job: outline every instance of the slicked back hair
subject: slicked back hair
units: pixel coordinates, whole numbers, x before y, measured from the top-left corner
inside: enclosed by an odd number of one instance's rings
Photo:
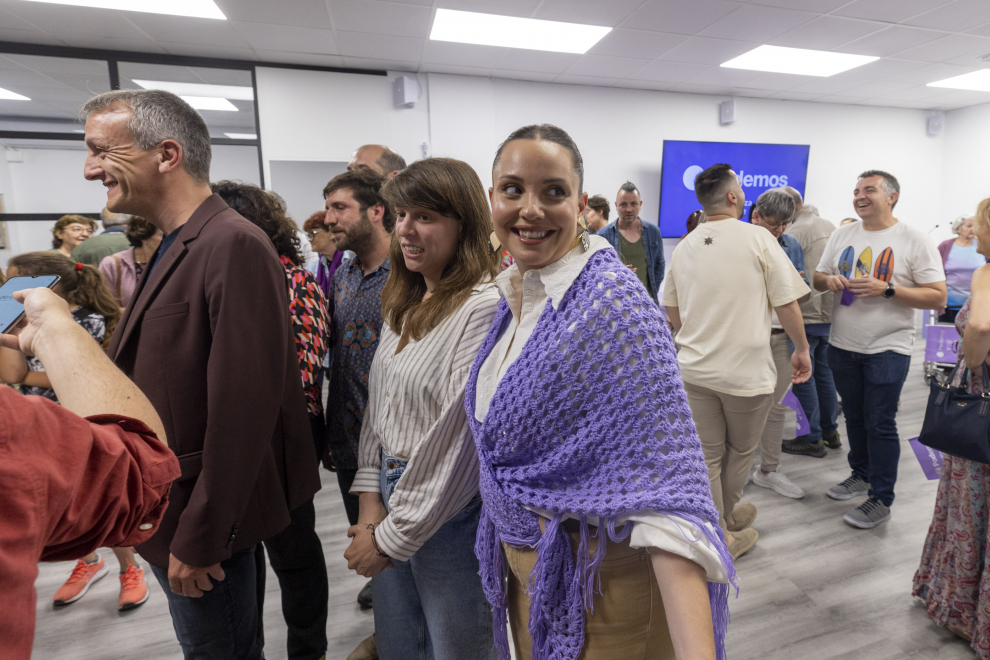
[[[695,180],[695,190],[697,198],[703,207],[710,207],[718,204],[735,181],[731,171],[731,165],[724,163],[720,163],[711,166],[698,174]]]
[[[900,192],[900,186],[898,180],[892,175],[887,172],[879,170],[867,170],[859,175],[858,180],[865,178],[877,177],[881,177],[881,185],[884,189],[885,194],[889,198],[892,194]],[[897,202],[895,201],[891,208],[895,207]]]
[[[86,103],[80,112],[80,117],[85,123],[91,115],[114,109],[113,105],[119,105],[132,111],[127,126],[140,148],[147,151],[168,139],[175,140],[182,148],[184,169],[196,182],[208,184],[212,153],[209,131],[201,115],[177,95],[161,90],[117,90],[95,96]]]
[[[394,229],[395,221],[393,212],[381,193],[386,178],[371,169],[362,167],[346,171],[338,175],[328,182],[323,191],[324,198],[341,189],[349,189],[353,197],[358,203],[362,212],[377,204],[381,204],[384,210],[382,220],[382,225],[387,232],[391,233]]]
[[[498,147],[493,164],[493,171],[498,166],[504,147],[511,142],[518,140],[536,140],[552,142],[564,148],[570,152],[574,171],[578,174],[579,182],[578,194],[580,195],[583,191],[584,170],[583,159],[576,144],[566,131],[552,124],[535,124],[522,127],[512,132]]]

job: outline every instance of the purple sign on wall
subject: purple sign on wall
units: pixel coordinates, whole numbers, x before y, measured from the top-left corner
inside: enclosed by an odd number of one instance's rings
[[[958,344],[960,337],[954,325],[932,325],[927,327],[927,334],[925,356],[925,361],[939,363],[956,364]]]
[[[802,436],[810,433],[810,425],[801,405],[799,401],[792,391],[788,390],[781,402],[781,404],[795,411],[797,417],[796,436]]]
[[[908,441],[918,460],[925,475],[928,480],[938,480],[940,476],[943,460],[943,456],[942,452],[919,443],[918,438],[913,438]]]

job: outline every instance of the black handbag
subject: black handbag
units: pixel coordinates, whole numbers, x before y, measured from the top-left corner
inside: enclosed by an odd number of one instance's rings
[[[990,464],[990,376],[986,363],[982,364],[983,395],[969,394],[963,389],[951,385],[958,370],[963,363],[961,359],[947,381],[941,382],[933,375],[928,376],[930,394],[923,426],[918,439],[921,444],[951,455],[976,462]]]

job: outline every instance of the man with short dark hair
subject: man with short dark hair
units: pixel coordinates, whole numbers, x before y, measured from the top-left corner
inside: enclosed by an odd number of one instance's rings
[[[610,206],[608,201],[603,195],[595,195],[589,198],[584,213],[584,217],[589,232],[596,234],[607,226],[610,212]]]
[[[98,267],[101,261],[106,257],[128,249],[131,245],[124,233],[129,222],[134,216],[130,214],[114,213],[105,208],[101,212],[101,219],[104,230],[101,234],[87,239],[74,248],[71,255],[72,259],[78,262]]]
[[[827,496],[841,501],[868,494],[867,500],[844,515],[844,520],[853,527],[869,529],[890,520],[900,451],[896,416],[900,394],[909,369],[915,330],[915,309],[941,309],[946,304],[947,290],[941,259],[934,244],[925,234],[897,220],[892,213],[901,193],[898,181],[890,173],[873,169],[860,174],[853,192],[853,208],[862,221],[840,227],[830,236],[813,278],[816,290],[835,293],[828,356],[837,391],[841,395],[850,448],[848,458],[852,476],[827,490]]]
[[[183,476],[172,485],[172,501],[155,536],[135,549],[148,560],[168,599],[174,628],[187,658],[261,659],[257,600],[255,546],[289,526],[291,510],[309,505],[320,485],[289,312],[284,270],[267,235],[227,206],[209,186],[210,135],[203,117],[178,96],[161,90],[119,90],[95,96],[84,107],[87,151],[84,176],[107,187],[107,209],[142,216],[165,234],[111,339],[108,354],[148,397],[162,418],[169,445],[178,456]]]
[[[406,167],[406,163],[402,156],[383,145],[370,144],[359,147],[354,153],[347,167],[348,171],[361,168],[370,169],[389,180]]]
[[[679,364],[708,469],[712,494],[732,557],[738,557],[756,545],[758,534],[752,527],[757,513],[755,505],[739,503],[773,400],[776,372],[770,347],[772,310],[776,313],[782,327],[797,347],[790,358],[793,383],[808,379],[812,367],[797,300],[811,292],[770,231],[739,221],[745,208],[745,196],[738,178],[729,165],[723,163],[709,168],[696,177],[695,191],[708,219],[682,239],[673,253],[663,300],[676,335]]]
[[[639,216],[642,205],[641,195],[634,183],[627,181],[619,189],[615,204],[618,215],[617,220],[598,232],[608,240],[624,262],[638,277],[653,299],[659,304],[658,295],[665,273],[662,236],[659,229],[655,224],[643,222]]]

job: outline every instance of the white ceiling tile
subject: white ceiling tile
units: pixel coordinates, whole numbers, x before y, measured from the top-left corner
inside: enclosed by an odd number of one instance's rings
[[[817,18],[815,14],[779,8],[754,5],[742,5],[738,9],[716,21],[697,34],[704,36],[732,39],[742,36],[749,40],[764,42]]]
[[[909,19],[904,23],[928,28],[953,31],[960,31],[968,29],[975,25],[986,23],[990,20],[990,3],[985,0],[955,0],[955,1],[939,7],[919,16]]]
[[[717,67],[711,67],[688,79],[687,82],[694,84],[715,85],[732,87],[743,85],[747,82],[763,75],[763,72]]]
[[[122,39],[112,36],[52,35],[59,37],[60,41],[67,45],[74,47],[132,51],[161,54],[166,52],[155,40],[148,38],[137,40]],[[51,44],[51,35],[47,41]],[[24,41],[20,39],[16,41]]]
[[[565,73],[572,76],[591,76],[615,78],[623,78],[647,64],[651,60],[603,56],[586,54],[580,57],[576,62],[566,69]]]
[[[43,44],[68,45],[73,45],[65,43],[65,36],[58,37],[39,31],[35,31],[8,29],[4,26],[0,26],[0,40],[20,43]]]
[[[427,37],[429,28],[431,9],[426,7],[383,2],[372,0],[328,0],[333,24],[337,30],[414,37]]]
[[[486,68],[490,69],[495,66],[499,59],[505,52],[506,48],[437,41],[426,39],[422,60],[425,63],[432,63]]]
[[[922,68],[926,64],[916,61],[900,60],[892,58],[883,58],[871,63],[837,74],[831,78],[843,78],[867,80],[881,80],[891,76]]]
[[[253,50],[249,48],[242,48],[222,46],[217,46],[207,43],[175,43],[159,40],[158,44],[170,54],[245,60],[253,60],[257,59]]]
[[[778,90],[780,91],[792,89],[802,84],[815,80],[816,77],[777,73],[764,73],[759,76],[746,82],[743,87],[758,89]]]
[[[691,77],[711,68],[710,66],[657,60],[646,65],[628,76],[630,79],[656,82],[677,83],[687,80]]]
[[[309,53],[329,54],[333,55],[337,53],[332,31],[294,26],[274,25],[263,25],[255,23],[238,23],[234,23],[239,33],[246,38],[250,45],[255,49]]]
[[[7,11],[3,17],[12,15],[18,18],[9,26],[4,23],[4,27],[15,27],[27,23],[50,33],[87,36],[116,36],[124,39],[139,40],[147,37],[127,19],[137,13],[80,7],[62,6],[30,2],[20,2],[6,5]]]
[[[730,90],[731,95],[735,97],[750,98],[771,98],[775,95],[775,91],[750,88],[739,88],[737,87]]]
[[[909,102],[910,101],[919,101],[947,95],[947,90],[943,88],[935,88],[924,86],[913,86],[903,90],[882,94],[883,98],[888,98],[893,100]]]
[[[979,103],[984,103],[990,101],[990,93],[986,92],[978,92],[962,90],[950,90],[944,94],[937,97],[938,102],[943,103],[956,103],[960,102]]]
[[[843,95],[835,94],[830,95],[824,95],[818,98],[820,102],[838,103],[847,104],[854,104],[864,100],[865,97],[857,95],[841,94]]]
[[[489,76],[491,69],[489,68],[430,62],[424,62],[420,68],[420,72],[438,73],[487,77]],[[555,74],[548,74],[551,81]]]
[[[822,16],[781,35],[769,41],[772,45],[823,50],[830,50],[845,43],[858,39],[887,27],[881,23],[828,16]]]
[[[295,52],[279,50],[254,49],[261,61],[278,63],[297,64],[316,66],[344,67],[344,59],[342,56],[303,52]]]
[[[417,65],[408,61],[355,57],[344,57],[344,67],[378,71],[382,70],[404,72],[417,72]]]
[[[214,0],[228,20],[242,21],[278,25],[291,25],[321,29],[329,29],[331,24],[324,0],[296,0],[275,2],[271,0]]]
[[[876,20],[891,23],[898,23],[939,6],[945,4],[951,0],[858,0],[833,11],[837,15]]]
[[[650,59],[655,59],[675,46],[689,39],[684,35],[620,28],[616,28],[606,35],[588,51],[588,54],[624,57],[636,57]]]
[[[675,83],[656,81],[632,80],[627,78],[619,81],[613,86],[631,89],[637,89],[659,91],[663,91],[669,89]]]
[[[700,37],[692,37],[683,43],[676,46],[659,58],[663,60],[687,63],[717,65],[721,64],[757,47],[759,43]]]
[[[836,48],[838,51],[857,54],[884,57],[930,42],[945,36],[943,33],[915,28],[892,26]]]
[[[977,70],[982,67],[973,66],[969,67],[946,64],[931,64],[918,69],[889,77],[885,80],[916,85],[922,85],[971,72]]]
[[[32,24],[27,21],[20,18],[18,16],[2,7],[0,7],[0,24],[4,29],[17,30],[38,31],[38,26]]]
[[[377,34],[337,31],[337,44],[339,54],[346,56],[406,62],[419,63],[425,39],[419,38],[393,36]]]
[[[53,73],[87,75],[102,75],[108,71],[106,61],[97,60],[77,59],[31,55],[6,54],[2,56],[7,60],[26,69],[44,74]]]
[[[492,78],[497,78],[538,82],[551,82],[559,75],[555,73],[546,73],[530,71],[519,71],[503,69],[493,69],[490,74]]]
[[[534,12],[540,4],[540,0],[500,0],[496,3],[489,0],[437,0],[436,4],[437,8],[444,8],[494,14],[527,17],[531,17]]]
[[[975,27],[966,31],[967,34],[972,34],[984,36],[990,36],[990,23],[980,26]]]
[[[790,91],[783,91],[781,92],[776,92],[772,94],[771,98],[784,100],[801,101],[809,101],[820,98],[823,95],[819,94]]]
[[[870,82],[863,85],[845,90],[842,94],[849,95],[857,95],[866,98],[872,98],[906,90],[915,86],[911,84],[887,81],[878,81],[876,82]]]
[[[840,93],[846,90],[862,85],[862,81],[858,79],[854,79],[831,77],[825,77],[804,83],[793,88],[793,91],[805,93],[816,93],[819,95]]]
[[[388,2],[396,2],[404,4],[414,4],[419,5],[432,6],[434,0],[382,0]]]
[[[617,82],[620,78],[573,75],[569,74],[561,74],[554,79],[554,84],[567,84],[591,86],[602,87],[610,87],[613,83]]]
[[[699,85],[683,82],[672,85],[669,91],[688,93],[725,96],[731,96],[732,89],[727,87],[704,85]]]
[[[524,71],[532,71],[550,73],[562,73],[580,57],[580,55],[563,53],[557,53],[517,49],[507,49],[497,64],[497,68]]]
[[[532,17],[545,20],[552,20],[613,27],[619,24],[628,17],[631,12],[643,4],[642,0],[609,0],[605,2],[598,0],[544,0]]]
[[[818,13],[826,13],[844,5],[848,4],[849,0],[751,0],[751,4],[758,5],[772,6],[813,12]]]
[[[722,0],[692,0],[688,2],[681,0],[656,0],[646,3],[634,12],[622,23],[622,27],[694,35],[706,27],[739,7],[741,3]]]
[[[157,41],[175,44],[186,43],[204,47],[220,47],[249,48],[249,42],[238,33],[231,21],[205,20],[200,18],[169,16],[131,12],[128,17],[143,32]]]
[[[965,57],[975,63],[976,57],[990,51],[990,38],[960,34],[953,34],[920,46],[896,53],[898,58],[918,60],[935,63]]]

